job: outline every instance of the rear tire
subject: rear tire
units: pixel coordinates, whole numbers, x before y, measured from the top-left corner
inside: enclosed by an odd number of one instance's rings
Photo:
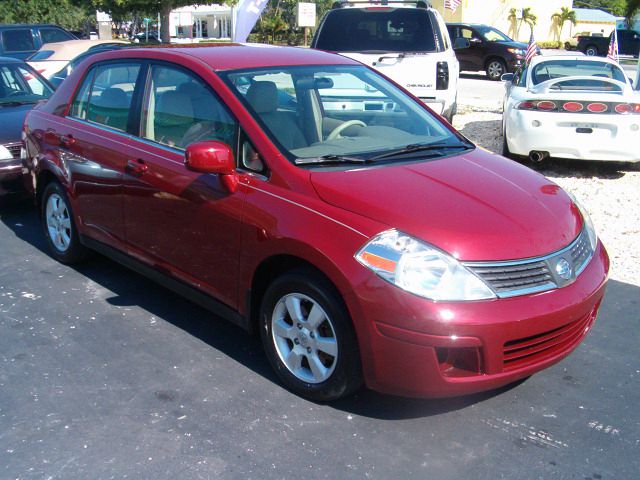
[[[79,262],[87,256],[87,250],[80,242],[75,224],[72,210],[64,187],[56,181],[52,181],[46,187],[42,195],[41,208],[41,219],[48,247],[51,254],[58,261],[65,264],[71,264]]]
[[[489,79],[495,81],[500,81],[503,74],[507,72],[506,65],[504,61],[497,58],[493,58],[488,61],[486,67],[486,73]]]
[[[599,54],[598,48],[594,45],[588,45],[585,50],[585,54],[588,56],[598,56]]]
[[[347,396],[356,391],[363,384],[360,358],[355,332],[347,310],[338,292],[324,277],[314,271],[305,269],[292,271],[277,278],[268,288],[262,301],[260,312],[260,329],[262,342],[270,364],[280,379],[289,390],[312,401],[326,402]]]

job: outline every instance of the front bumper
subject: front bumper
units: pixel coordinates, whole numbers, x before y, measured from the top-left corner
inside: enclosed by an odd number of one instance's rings
[[[22,163],[22,159],[19,158],[13,159],[0,160],[0,195],[20,191],[21,187]]]
[[[537,294],[487,301],[448,303],[432,302],[407,293],[375,277],[355,289],[353,296],[346,299],[353,314],[366,319],[366,331],[358,331],[366,382],[369,387],[381,392],[421,397],[444,397],[468,394],[497,388],[533,374],[559,361],[566,356],[582,341],[594,322],[605,290],[609,261],[604,247],[600,243],[594,257],[572,285]]]
[[[506,122],[507,142],[510,153],[526,156],[533,151],[548,152],[551,157],[583,160],[640,162],[640,150],[636,147],[640,142],[640,115],[603,114],[599,115],[541,112],[513,110],[508,115]]]

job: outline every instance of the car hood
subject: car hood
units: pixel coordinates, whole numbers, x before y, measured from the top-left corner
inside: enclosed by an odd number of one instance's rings
[[[486,261],[520,259],[548,254],[566,246],[580,233],[582,222],[580,213],[566,193],[559,187],[542,176],[521,165],[493,154],[477,149],[466,154],[435,160],[342,171],[311,172],[311,180],[319,196],[327,203],[375,220],[421,239],[465,261]]]
[[[525,50],[528,48],[528,44],[520,42],[514,41],[506,41],[502,42],[499,42],[500,44],[510,48],[516,48]]]
[[[21,140],[21,131],[26,113],[34,107],[34,104],[29,104],[25,105],[0,107],[0,125],[3,125],[0,129],[0,144],[15,143],[19,143]]]

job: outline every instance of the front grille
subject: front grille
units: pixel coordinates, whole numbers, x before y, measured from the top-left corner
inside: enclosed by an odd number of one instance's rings
[[[8,149],[14,159],[20,158],[21,149],[22,145],[19,143],[13,143],[11,144],[5,144],[4,147]]]
[[[530,263],[498,266],[476,266],[471,269],[479,276],[497,293],[503,293],[525,289],[544,287],[555,288],[555,283],[547,265],[544,261]]]
[[[499,262],[467,262],[463,264],[479,277],[501,298],[540,292],[564,286],[574,281],[577,276],[583,271],[593,254],[587,232],[583,229],[576,239],[567,247],[547,256],[527,259]],[[569,262],[571,269],[569,278],[562,277],[555,270],[561,258]]]
[[[503,346],[503,371],[507,371],[540,361],[547,357],[563,351],[578,343],[590,328],[597,313],[598,305],[596,305],[591,312],[579,319],[561,327],[536,335],[524,338],[508,341]]]

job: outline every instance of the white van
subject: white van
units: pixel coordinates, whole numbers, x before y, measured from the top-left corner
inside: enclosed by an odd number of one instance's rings
[[[312,48],[338,53],[370,66],[394,80],[450,121],[456,112],[456,100],[459,66],[444,22],[439,12],[428,3],[421,0],[411,2],[388,0],[362,2],[344,0],[335,3],[330,11],[323,18],[312,42]]]

